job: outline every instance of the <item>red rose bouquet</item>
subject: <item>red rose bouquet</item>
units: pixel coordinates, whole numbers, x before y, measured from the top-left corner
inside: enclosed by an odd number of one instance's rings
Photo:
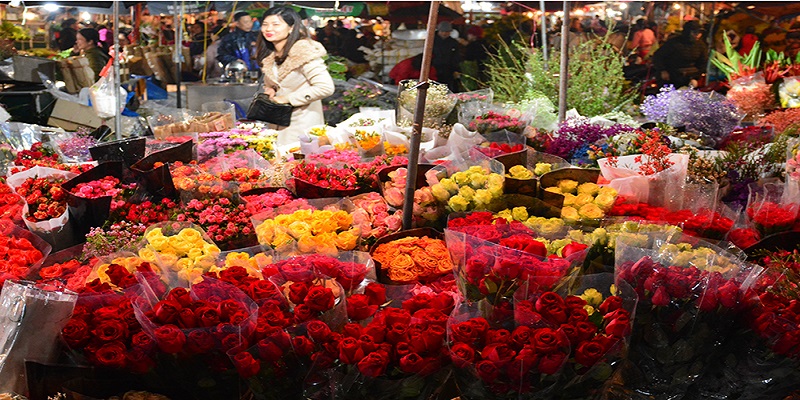
[[[189,222],[200,226],[215,243],[224,251],[250,247],[258,244],[254,228],[250,219],[251,216],[245,204],[235,202],[225,197],[200,200],[191,198],[171,219],[181,222]]]
[[[24,279],[37,270],[51,250],[50,245],[28,231],[13,224],[7,221],[0,221],[0,284],[8,279]]]
[[[684,395],[691,384],[697,381],[699,374],[692,370],[702,371],[720,357],[719,346],[730,333],[730,327],[742,300],[742,294],[748,287],[753,269],[737,258],[721,249],[685,235],[670,242],[656,240],[648,247],[636,247],[628,244],[625,237],[618,238],[616,253],[616,280],[632,285],[639,297],[630,349],[631,370],[625,374],[641,374],[638,380],[625,383],[625,389],[641,393],[656,393],[673,396]],[[656,343],[651,338],[659,338]]]
[[[524,150],[524,145],[519,143],[515,144],[492,142],[490,143],[488,142],[478,147],[479,151],[489,157],[496,157],[502,155],[518,152]]]
[[[25,216],[26,220],[32,222],[39,222],[61,217],[66,213],[66,195],[59,185],[65,181],[63,178],[52,178],[54,179],[35,177],[37,178],[27,178],[15,191],[26,200],[27,210]]]
[[[473,131],[477,131],[482,134],[505,129],[512,132],[519,133],[521,134],[526,124],[518,118],[503,114],[494,111],[490,111],[477,117],[469,123],[469,129]]]
[[[748,216],[755,225],[756,228],[763,237],[772,234],[791,230],[795,224],[800,206],[798,203],[787,203],[777,200],[773,200],[756,195],[751,192],[746,211]]]
[[[109,221],[116,222],[126,221],[133,224],[138,224],[149,225],[160,222],[168,221],[176,208],[178,207],[178,203],[168,198],[163,198],[160,200],[146,200],[138,203],[134,203],[123,201],[112,201]]]
[[[455,370],[455,377],[462,399],[519,399],[552,398],[555,385],[570,353],[569,339],[563,330],[547,326],[529,318],[533,310],[524,311],[525,304],[518,308],[507,301],[503,306],[480,307],[488,312],[482,314],[477,305],[461,304],[451,315],[447,323],[448,340],[450,357]]]
[[[16,194],[14,190],[3,182],[0,185],[0,220],[9,220],[20,226],[24,226],[22,219],[22,210],[25,203],[23,198]]]
[[[106,196],[117,197],[127,190],[133,190],[136,188],[136,184],[124,184],[118,179],[112,176],[107,176],[98,180],[82,183],[78,183],[69,192],[79,197],[87,199],[95,199]]]

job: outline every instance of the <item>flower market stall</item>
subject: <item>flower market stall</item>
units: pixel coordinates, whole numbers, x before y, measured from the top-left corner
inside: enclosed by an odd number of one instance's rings
[[[728,95],[667,86],[635,107],[625,107],[625,94],[606,93],[606,104],[623,105],[616,110],[585,103],[559,123],[550,93],[501,86],[457,95],[438,85],[403,84],[394,109],[356,109],[374,88],[353,84],[340,122],[311,128],[294,148],[276,146],[276,132],[259,121],[237,120],[226,113],[197,114],[162,108],[150,116],[150,128],[159,135],[119,139],[11,122],[0,123],[0,333],[0,394],[13,398],[107,399],[112,398],[226,399],[785,399],[800,394],[800,147],[797,93],[798,63],[777,54],[737,58],[733,53],[714,58],[731,75]],[[542,73],[535,52],[522,67]]]

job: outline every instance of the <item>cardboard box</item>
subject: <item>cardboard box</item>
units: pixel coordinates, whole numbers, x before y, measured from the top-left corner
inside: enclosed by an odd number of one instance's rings
[[[69,101],[62,99],[58,99],[48,121],[48,125],[60,127],[68,131],[74,131],[81,127],[95,129],[102,125],[107,125],[113,130],[115,125],[113,117],[108,119],[102,119],[96,114],[92,107]]]

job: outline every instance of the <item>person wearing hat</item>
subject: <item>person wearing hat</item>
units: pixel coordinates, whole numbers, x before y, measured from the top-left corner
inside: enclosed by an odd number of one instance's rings
[[[700,22],[693,20],[685,23],[680,35],[670,39],[653,54],[653,64],[656,77],[661,85],[672,84],[677,87],[696,86],[706,68],[708,59],[708,48],[700,39],[702,32]]]
[[[437,30],[437,34],[434,40],[432,52],[432,64],[436,69],[439,82],[447,84],[451,91],[457,92],[457,79],[456,75],[459,74],[459,70],[460,56],[458,46],[458,42],[450,36],[453,30],[451,22],[446,21],[438,23]]]
[[[246,64],[249,70],[254,71],[259,69],[258,63],[250,58],[254,57],[251,50],[255,48],[255,43],[257,36],[257,32],[252,31],[254,20],[246,11],[240,11],[233,14],[233,19],[236,29],[222,38],[217,53],[216,59],[225,66],[234,61],[240,60]]]
[[[61,24],[62,28],[57,39],[59,48],[62,51],[72,49],[75,45],[76,40],[79,27],[77,20],[73,18],[65,19]]]

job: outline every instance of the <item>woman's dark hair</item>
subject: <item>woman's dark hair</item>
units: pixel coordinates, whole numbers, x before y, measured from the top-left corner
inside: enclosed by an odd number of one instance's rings
[[[94,45],[98,45],[100,41],[99,34],[97,30],[92,28],[82,28],[84,29],[80,29],[78,33],[82,36],[83,36],[86,41],[94,41]]]
[[[292,8],[285,6],[277,6],[269,9],[265,12],[262,18],[262,26],[265,18],[269,16],[276,15],[283,19],[289,25],[291,29],[284,47],[282,54],[276,55],[276,62],[281,65],[287,57],[292,46],[299,40],[308,38],[309,34],[306,28],[302,23],[302,19],[298,13]],[[265,39],[262,32],[257,38],[257,60],[262,60],[275,51],[275,45]]]

